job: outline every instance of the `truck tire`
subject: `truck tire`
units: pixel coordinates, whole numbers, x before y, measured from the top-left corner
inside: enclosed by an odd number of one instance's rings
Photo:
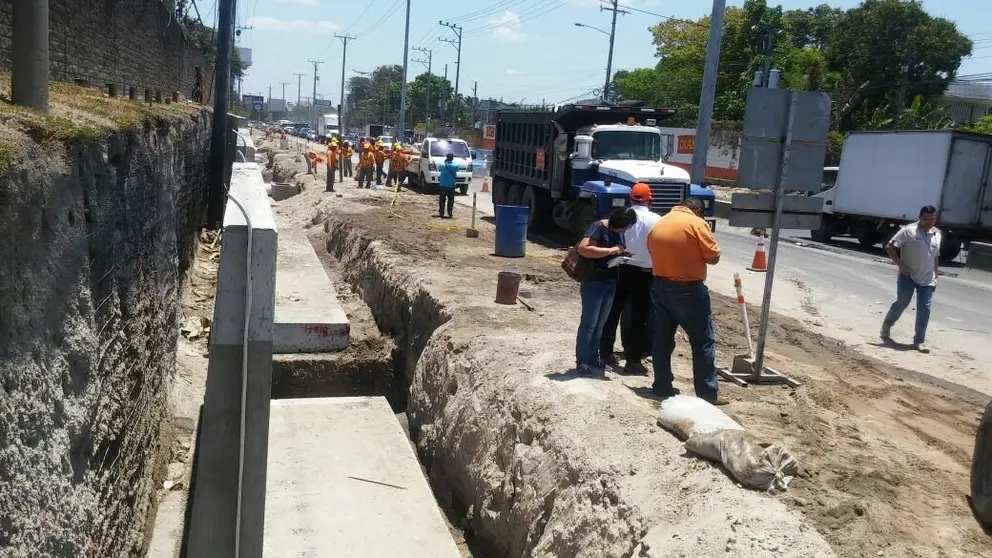
[[[940,247],[939,262],[945,265],[952,263],[960,254],[962,246],[962,242],[959,238],[952,236],[947,236],[943,241]]]
[[[872,229],[873,230],[863,230],[858,234],[857,239],[860,245],[864,247],[872,247],[880,241],[880,236],[876,230]]]
[[[584,233],[590,224],[597,219],[598,215],[595,207],[586,202],[579,202],[572,213],[572,221],[571,230],[576,239],[580,238]]]
[[[524,191],[521,204],[529,208],[528,225],[528,230],[542,230],[549,219],[547,215],[549,198],[543,191],[528,185]]]
[[[827,216],[823,216],[821,219],[821,224],[819,229],[813,230],[810,231],[810,236],[813,241],[827,244],[833,235],[833,224]]]
[[[463,195],[467,195],[468,191],[469,185],[467,182],[466,184],[460,185],[459,188],[459,192]]]
[[[420,185],[421,187],[421,192],[425,194],[434,194],[438,193],[437,189],[428,179],[425,174],[421,173]]]
[[[976,435],[970,475],[971,495],[971,503],[975,516],[984,527],[992,529],[992,403],[989,403],[981,419]]]
[[[492,200],[494,205],[506,205],[509,189],[509,184],[502,180],[494,180],[492,186]]]
[[[509,188],[508,196],[506,201],[506,205],[518,206],[522,205],[523,199],[524,187],[520,184],[514,184]]]

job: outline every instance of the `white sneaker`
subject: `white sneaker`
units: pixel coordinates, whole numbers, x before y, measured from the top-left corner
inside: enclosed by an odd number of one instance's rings
[[[915,345],[916,350],[921,353],[927,354],[931,353],[928,347],[923,343],[919,343]]]

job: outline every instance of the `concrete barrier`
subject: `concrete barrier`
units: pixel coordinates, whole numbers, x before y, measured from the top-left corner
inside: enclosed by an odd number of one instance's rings
[[[240,558],[261,558],[264,521],[265,485],[271,387],[272,348],[276,274],[277,232],[258,165],[254,163],[234,163],[229,194],[246,210],[247,220],[234,201],[228,200],[223,226],[223,243],[221,248],[205,396],[200,427],[187,556],[235,557],[236,520],[240,512]],[[244,341],[248,264],[247,242],[251,240],[250,292],[251,296],[246,349]],[[243,365],[248,362],[244,410],[244,464],[240,467],[241,453]],[[238,507],[239,468],[242,474],[240,511]]]
[[[987,271],[992,271],[992,243],[976,242],[971,242],[968,251],[966,264],[969,268]]]
[[[251,136],[250,130],[247,128],[237,129],[237,149],[244,158],[244,162],[252,163],[255,162],[255,155],[256,149]]]

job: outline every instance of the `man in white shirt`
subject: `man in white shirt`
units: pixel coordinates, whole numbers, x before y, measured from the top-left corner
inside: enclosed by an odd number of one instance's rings
[[[935,227],[937,219],[937,210],[932,206],[924,206],[920,211],[918,222],[904,226],[886,245],[885,250],[894,263],[898,266],[897,297],[884,319],[880,334],[883,341],[890,341],[891,328],[909,305],[915,292],[917,299],[916,323],[913,344],[920,353],[929,353],[925,343],[925,336],[930,314],[932,298],[937,285],[939,255],[942,238],[940,231]]]
[[[600,352],[605,363],[613,366],[617,364],[613,354],[618,324],[621,325],[621,336],[626,362],[623,373],[634,375],[648,375],[641,360],[651,353],[651,328],[650,319],[652,306],[650,291],[653,280],[651,256],[648,252],[646,243],[648,235],[660,216],[650,211],[651,193],[649,186],[643,183],[636,183],[631,188],[630,196],[633,210],[637,213],[637,222],[623,234],[630,259],[620,266],[619,278],[610,314],[604,327],[601,339]]]

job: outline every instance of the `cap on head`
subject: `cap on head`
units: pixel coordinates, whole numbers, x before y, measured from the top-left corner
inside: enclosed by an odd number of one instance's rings
[[[453,153],[450,153],[450,152],[446,154],[445,159],[448,161],[452,161],[453,159]]]
[[[652,197],[650,188],[647,184],[638,182],[631,187],[630,193],[630,197],[633,201],[640,202],[646,202],[651,201]]]

